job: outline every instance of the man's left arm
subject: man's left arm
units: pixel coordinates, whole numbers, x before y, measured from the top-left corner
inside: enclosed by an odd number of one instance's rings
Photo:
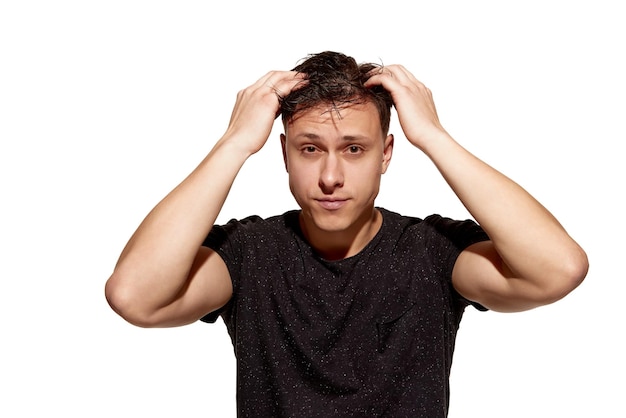
[[[433,162],[460,200],[492,240],[474,244],[465,249],[457,259],[452,276],[454,287],[464,297],[495,311],[520,311],[551,303],[565,296],[580,284],[587,274],[588,262],[586,254],[549,211],[519,185],[466,150],[451,137],[440,124],[430,90],[403,67],[395,65],[373,73],[367,84],[373,85],[380,84],[391,93],[403,131],[410,142],[424,152]]]

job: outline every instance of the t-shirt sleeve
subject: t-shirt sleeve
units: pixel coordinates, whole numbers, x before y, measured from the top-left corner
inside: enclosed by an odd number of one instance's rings
[[[243,256],[242,257],[245,235],[242,231],[247,223],[252,222],[254,218],[247,218],[241,221],[235,220],[230,220],[226,225],[215,225],[205,239],[202,245],[215,251],[223,260],[227,266],[232,283],[233,289],[233,294],[236,294],[236,290],[238,286]],[[223,307],[206,315],[201,318],[201,322],[214,323],[221,314],[229,308],[230,302]]]
[[[439,215],[431,215],[425,219],[425,222],[433,227],[436,233],[444,237],[451,245],[451,247],[448,252],[446,276],[451,278],[453,268],[457,258],[463,250],[472,244],[490,239],[483,229],[474,220],[465,220],[461,221],[443,217]],[[485,311],[489,309],[476,302],[467,299],[462,296],[455,290],[453,286],[450,286],[457,300],[465,305],[473,305],[477,310]]]

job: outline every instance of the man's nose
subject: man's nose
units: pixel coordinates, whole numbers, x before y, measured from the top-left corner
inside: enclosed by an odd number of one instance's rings
[[[321,170],[319,181],[320,188],[326,193],[332,193],[335,188],[343,186],[344,179],[342,167],[340,159],[336,156],[332,154],[328,154],[323,160]]]

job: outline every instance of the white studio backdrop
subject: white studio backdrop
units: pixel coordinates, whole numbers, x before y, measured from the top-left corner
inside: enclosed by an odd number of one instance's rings
[[[235,362],[224,324],[198,324],[176,329],[140,329],[127,324],[107,307],[102,288],[127,240],[149,210],[194,168],[225,130],[237,92],[272,69],[289,69],[309,53],[331,50],[343,51],[361,61],[403,64],[432,89],[443,125],[465,147],[521,184],[550,209],[587,251],[592,265],[585,283],[559,303],[520,314],[477,313],[469,308],[460,328],[452,374],[450,417],[626,417],[622,400],[624,367],[622,331],[624,203],[623,120],[625,108],[624,15],[618,1],[432,2],[321,1],[303,4],[285,1],[183,2],[147,1],[0,1],[0,178],[3,202],[0,208],[0,299],[2,343],[0,350],[1,417],[63,416],[68,417],[235,417]],[[459,219],[469,216],[427,159],[407,143],[396,120],[390,128],[397,138],[394,156],[377,204],[404,214],[423,217],[434,212]],[[270,216],[294,208],[280,152],[278,121],[267,145],[244,166],[218,221],[255,214]]]

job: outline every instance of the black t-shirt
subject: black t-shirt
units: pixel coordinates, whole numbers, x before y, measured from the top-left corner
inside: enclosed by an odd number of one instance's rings
[[[204,244],[218,252],[228,267],[233,285],[233,297],[225,307],[202,318],[206,322],[214,322],[221,314],[232,340],[237,361],[237,404],[239,417],[446,417],[449,400],[449,376],[456,334],[465,307],[470,303],[455,292],[450,281],[455,259],[466,246],[489,238],[474,221],[455,221],[435,215],[422,219],[402,216],[380,208],[383,218],[382,228],[366,247],[355,256],[337,261],[329,261],[319,257],[303,237],[298,220],[299,210],[263,220],[256,216],[214,227]]]

